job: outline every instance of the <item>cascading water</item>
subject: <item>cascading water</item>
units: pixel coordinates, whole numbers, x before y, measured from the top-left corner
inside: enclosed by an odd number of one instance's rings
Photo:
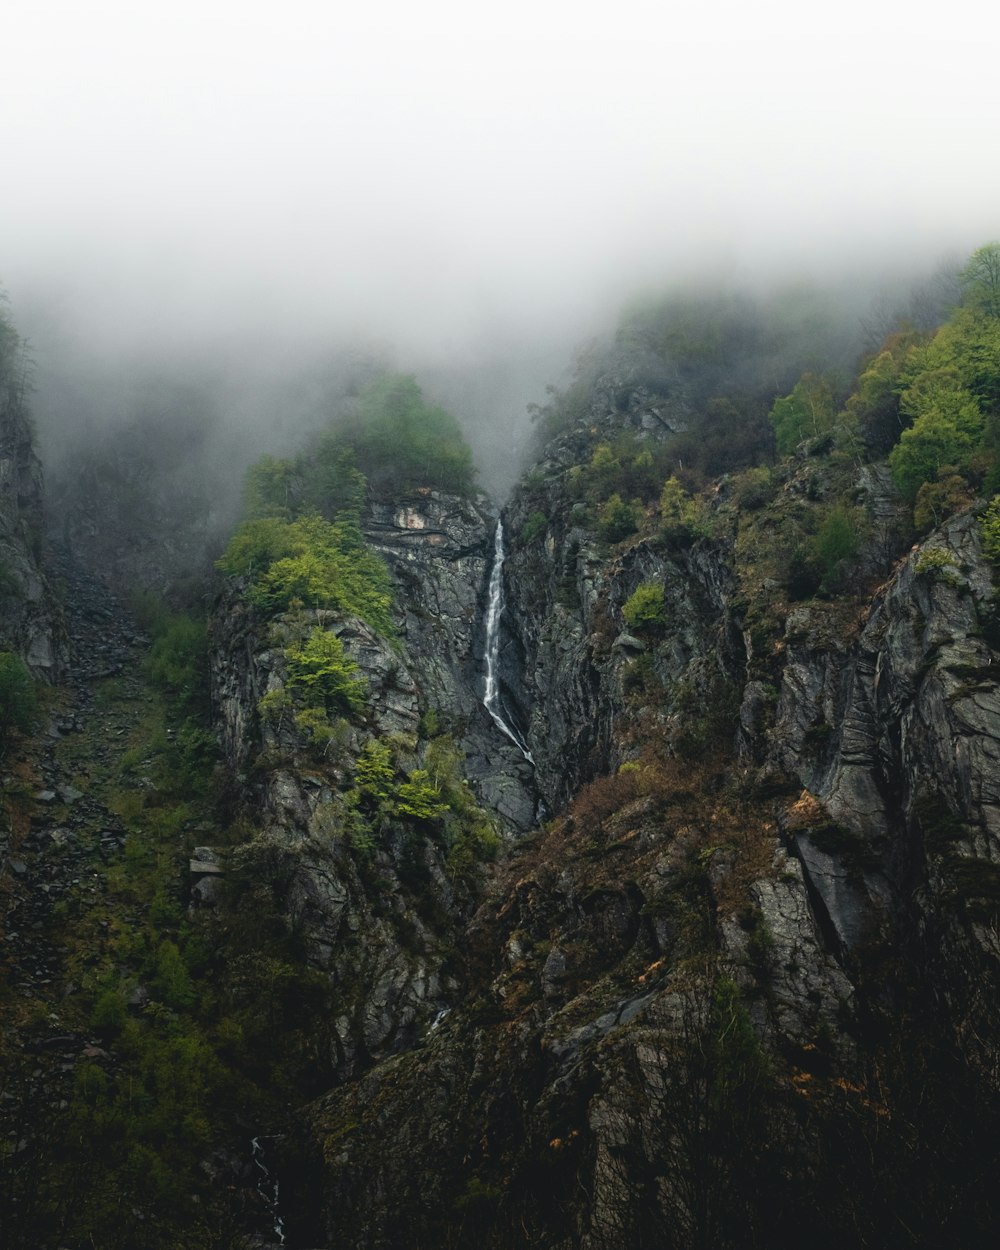
[[[495,535],[494,556],[488,588],[488,602],[486,620],[484,705],[497,725],[522,753],[527,761],[534,766],[534,760],[524,741],[504,717],[500,696],[498,672],[499,663],[500,623],[504,605],[503,600],[502,575],[504,556],[502,519],[498,518]]]
[[[277,1178],[270,1172],[264,1160],[264,1151],[260,1138],[254,1137],[251,1144],[253,1161],[260,1174],[257,1178],[256,1187],[268,1210],[277,1244],[283,1247],[286,1243],[284,1221],[279,1212],[279,1186]]]

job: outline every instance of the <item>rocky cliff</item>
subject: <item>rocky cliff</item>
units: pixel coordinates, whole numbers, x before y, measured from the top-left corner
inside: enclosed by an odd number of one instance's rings
[[[18,652],[36,675],[52,678],[58,670],[62,645],[58,613],[41,566],[44,529],[42,469],[35,450],[33,432],[26,402],[28,387],[27,365],[22,344],[0,308],[0,647]]]
[[[825,431],[777,464],[686,476],[678,449],[707,409],[742,429],[732,404],[627,354],[571,405],[497,521],[485,499],[404,484],[379,497],[341,460],[328,462],[326,512],[304,507],[314,458],[265,462],[257,481],[281,489],[241,530],[210,620],[211,710],[224,761],[218,765],[202,698],[203,633],[196,622],[162,613],[144,672],[136,656],[144,635],[71,559],[61,562],[77,656],[44,741],[26,745],[9,803],[21,837],[13,913],[27,922],[3,935],[13,980],[0,1043],[17,1061],[17,1080],[5,1091],[0,1175],[16,1246],[205,1244],[398,1250],[469,1245],[593,1250],[991,1246],[997,1207],[990,1184],[1000,1135],[1000,825],[996,567],[984,554],[984,509],[961,484],[934,483],[941,520],[919,533],[887,470],[856,438]],[[59,654],[33,541],[39,480],[20,401],[9,387],[0,447],[0,539],[14,585],[6,639],[44,672]],[[138,488],[130,470],[102,502],[84,490],[64,515],[91,518],[75,549],[114,580],[159,585],[205,561],[200,515],[186,535],[162,535],[154,518],[120,544],[106,509]],[[489,654],[514,742],[482,707],[486,601],[497,607],[496,570],[507,603]],[[78,1162],[100,1140],[96,1175]]]
[[[323,609],[304,609],[266,621],[247,604],[239,584],[218,604],[213,627],[213,692],[226,758],[238,781],[237,809],[254,827],[254,838],[237,853],[244,872],[261,871],[281,882],[282,908],[304,944],[305,958],[328,977],[337,1003],[329,1041],[329,1071],[341,1080],[388,1052],[412,1046],[454,1002],[458,986],[451,969],[464,921],[477,894],[480,869],[468,859],[488,822],[472,794],[499,819],[487,840],[515,834],[530,824],[534,809],[530,767],[481,709],[478,676],[483,593],[493,525],[476,504],[430,490],[394,505],[373,502],[363,522],[370,542],[385,557],[395,588],[396,638],[386,640],[358,618]],[[344,719],[321,746],[280,703],[289,685],[287,645],[315,630],[334,634],[366,684],[366,711],[352,725]],[[455,818],[443,823],[432,810],[406,816],[398,799],[374,842],[356,830],[357,801],[350,784],[368,744],[390,749],[396,774],[414,781],[433,772],[435,785],[465,786],[467,794],[449,799]]]
[[[572,472],[605,431],[596,427],[557,442],[510,503],[504,678],[537,765],[538,789],[555,818],[515,850],[465,931],[447,1018],[416,1047],[376,1066],[307,1109],[296,1150],[310,1189],[295,1192],[300,1237],[332,1246],[523,1245],[606,1247],[986,1244],[991,1217],[980,1179],[1000,1122],[997,1084],[998,916],[996,621],[991,568],[983,558],[975,509],[958,515],[911,550],[891,484],[879,468],[799,458],[772,479],[769,501],[741,508],[739,482],[719,483],[697,525],[603,543],[580,503]],[[840,593],[796,598],[773,573],[774,534],[846,488],[873,521]],[[622,609],[641,584],[662,587],[662,603],[648,625],[630,629]],[[640,419],[641,437],[662,437]]]

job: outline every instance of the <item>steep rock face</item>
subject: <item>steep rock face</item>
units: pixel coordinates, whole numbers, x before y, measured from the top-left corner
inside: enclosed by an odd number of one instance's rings
[[[517,860],[475,917],[460,974],[463,1001],[419,1047],[312,1106],[299,1143],[324,1196],[307,1235],[341,1246],[415,1246],[473,1237],[488,1245],[605,1246],[858,1244],[858,1230],[887,1244],[932,1245],[938,1235],[977,1245],[987,1224],[974,1190],[975,1160],[998,1125],[998,919],[996,626],[990,568],[982,559],[975,515],[959,516],[898,562],[885,584],[867,598],[792,604],[767,658],[771,683],[756,677],[733,547],[723,540],[632,542],[608,560],[551,485],[544,531],[518,541],[541,494],[512,502],[505,675],[539,768],[539,788],[552,810],[576,793],[567,815]],[[580,784],[631,761],[644,746],[718,710],[728,725],[729,763],[691,757],[668,776],[638,768],[580,790]],[[667,630],[645,641],[624,631],[620,607],[639,582],[662,582]],[[715,681],[725,706],[704,707]]]
[[[529,823],[534,810],[529,768],[520,757],[508,770],[509,752],[478,701],[476,677],[480,604],[492,526],[474,504],[432,492],[394,506],[374,504],[364,523],[372,542],[385,557],[396,585],[398,640],[389,643],[360,620],[325,610],[301,610],[265,624],[234,586],[218,604],[213,623],[213,693],[226,759],[241,785],[241,809],[258,829],[250,846],[237,854],[253,872],[255,863],[281,883],[281,908],[302,938],[308,962],[328,975],[337,1011],[330,1038],[330,1069],[340,1080],[380,1055],[411,1045],[437,1013],[453,1003],[456,983],[448,970],[461,922],[476,891],[475,879],[448,869],[448,849],[429,825],[392,823],[382,841],[362,853],[352,844],[353,812],[345,797],[364,746],[372,740],[391,744],[407,774],[426,765],[429,713],[467,754],[466,774],[483,795],[502,799],[493,809],[515,830]],[[263,700],[283,697],[288,683],[286,648],[315,629],[335,633],[367,684],[366,711],[361,721],[341,722],[337,737],[318,747],[297,725],[291,709],[262,713]]]
[[[753,1186],[781,1172],[794,1154],[768,1085],[769,1063],[781,1064],[790,1090],[831,1064],[857,1079],[855,1058],[842,1030],[854,1017],[853,990],[816,930],[800,868],[780,847],[762,805],[746,805],[739,815],[748,840],[735,860],[714,862],[709,880],[695,866],[714,857],[699,799],[678,797],[676,775],[658,791],[636,798],[600,827],[578,813],[524,853],[478,914],[467,938],[466,1000],[414,1051],[372,1071],[357,1086],[333,1093],[309,1108],[306,1131],[325,1191],[319,1224],[301,1232],[335,1246],[420,1246],[474,1238],[486,1244],[609,1247],[706,1244],[768,1244],[768,1215],[754,1208]],[[749,879],[771,933],[766,947],[740,926],[732,900]],[[716,908],[721,916],[722,948],[710,957],[700,951],[701,929]],[[774,1197],[805,1215],[808,1189],[799,1174]],[[768,983],[749,1013],[737,1002],[737,986]]]
[[[550,498],[550,520],[542,540],[520,547],[516,535],[526,526],[528,505],[523,496],[514,500],[507,515],[514,538],[507,583],[506,643],[502,655],[509,702],[516,708],[538,768],[539,787],[550,810],[557,810],[586,780],[617,767],[654,728],[644,710],[650,707],[649,685],[660,687],[659,716],[669,718],[673,706],[696,681],[711,683],[743,665],[743,643],[725,604],[734,586],[724,546],[640,542],[609,561],[590,530],[563,523],[558,490]],[[655,648],[629,632],[620,609],[643,582],[663,585],[669,629],[666,645]]]
[[[235,596],[221,603],[214,622],[213,684],[227,761],[241,781],[241,808],[257,829],[252,841],[233,855],[237,871],[261,872],[280,887],[280,906],[290,926],[301,934],[306,961],[326,974],[333,989],[337,1015],[330,1025],[327,1050],[330,1073],[342,1078],[375,1056],[412,1043],[431,1017],[445,1006],[453,987],[442,970],[462,907],[444,873],[442,852],[430,838],[407,838],[401,829],[368,858],[354,854],[346,831],[348,816],[341,791],[365,740],[395,737],[407,742],[416,759],[419,710],[415,681],[396,651],[361,621],[320,610],[303,612],[293,623],[280,619],[266,626]],[[371,714],[365,725],[348,730],[333,755],[310,751],[290,714],[269,720],[257,710],[267,693],[283,691],[288,677],[283,645],[312,628],[334,631],[368,683]]]
[[[903,561],[896,574],[866,612],[857,640],[849,646],[831,639],[819,612],[801,609],[787,620],[785,678],[769,749],[770,757],[814,792],[838,828],[796,833],[798,850],[819,907],[840,943],[847,948],[900,939],[901,931],[915,942],[934,992],[950,1003],[949,1026],[957,1031],[956,1043],[995,1073],[998,1059],[998,1018],[989,1004],[1000,972],[996,935],[1000,818],[1000,691],[997,680],[996,622],[991,571],[983,559],[976,518],[969,512],[950,521]]]
[[[428,489],[391,504],[372,502],[363,521],[367,537],[386,560],[396,588],[400,635],[409,656],[408,665],[421,689],[424,705],[437,713],[459,738],[466,756],[466,773],[486,804],[515,832],[530,828],[535,814],[533,771],[516,748],[497,729],[481,704],[484,599],[493,551],[494,520],[486,513],[486,499],[468,500]]]
[[[24,385],[14,359],[7,359],[6,352],[0,352],[0,579],[0,641],[5,648],[19,652],[36,675],[55,678],[64,644],[58,613],[41,566],[44,528],[42,470],[34,449],[33,435],[23,400]]]

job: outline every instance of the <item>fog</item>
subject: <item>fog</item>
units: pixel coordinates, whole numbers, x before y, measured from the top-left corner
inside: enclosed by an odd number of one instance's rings
[[[824,13],[788,3],[713,2],[676,11],[661,1],[513,0],[494,10],[446,0],[368,4],[179,0],[167,5],[37,0],[5,12],[0,96],[4,140],[0,227],[0,277],[36,359],[35,412],[50,460],[100,424],[174,420],[174,392],[227,433],[218,443],[231,465],[319,423],[354,375],[380,362],[416,373],[430,394],[466,418],[490,488],[506,489],[527,436],[525,405],[562,377],[575,342],[606,330],[634,291],[686,280],[771,285],[811,278],[875,297],[1000,234],[1000,167],[994,158],[1000,81],[976,56],[996,22],[967,0],[927,17],[912,5],[850,1]]]

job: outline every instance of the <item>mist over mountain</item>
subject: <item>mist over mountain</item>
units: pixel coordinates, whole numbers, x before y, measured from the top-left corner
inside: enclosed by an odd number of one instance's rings
[[[977,11],[963,0],[944,26],[915,20],[902,4],[840,6],[835,23],[774,2],[751,11],[725,2],[682,15],[630,0],[612,16],[599,4],[508,5],[500,18],[478,20],[450,0],[436,0],[417,11],[391,0],[348,12],[298,0],[277,13],[261,3],[177,3],[167,11],[44,0],[9,17],[0,104],[8,121],[0,225],[0,275],[38,360],[36,418],[54,455],[72,444],[63,431],[135,418],[135,392],[167,375],[198,391],[205,418],[242,428],[247,462],[285,429],[314,421],[356,356],[410,372],[469,421],[487,485],[502,494],[525,436],[524,405],[542,401],[545,383],[563,385],[573,346],[612,329],[621,306],[639,290],[681,283],[755,291],[803,282],[838,288],[860,314],[885,285],[908,284],[943,257],[954,264],[994,233],[1000,174],[990,159],[998,88],[990,75],[965,72]]]
[[[0,878],[0,1244],[11,1250],[523,1250],[993,1250],[1000,1121],[1000,172],[995,156],[1000,80],[989,68],[991,17],[969,0],[932,13],[892,0],[812,10],[790,4],[516,1],[488,10],[449,0],[365,4],[35,0],[4,14],[0,79]]]

